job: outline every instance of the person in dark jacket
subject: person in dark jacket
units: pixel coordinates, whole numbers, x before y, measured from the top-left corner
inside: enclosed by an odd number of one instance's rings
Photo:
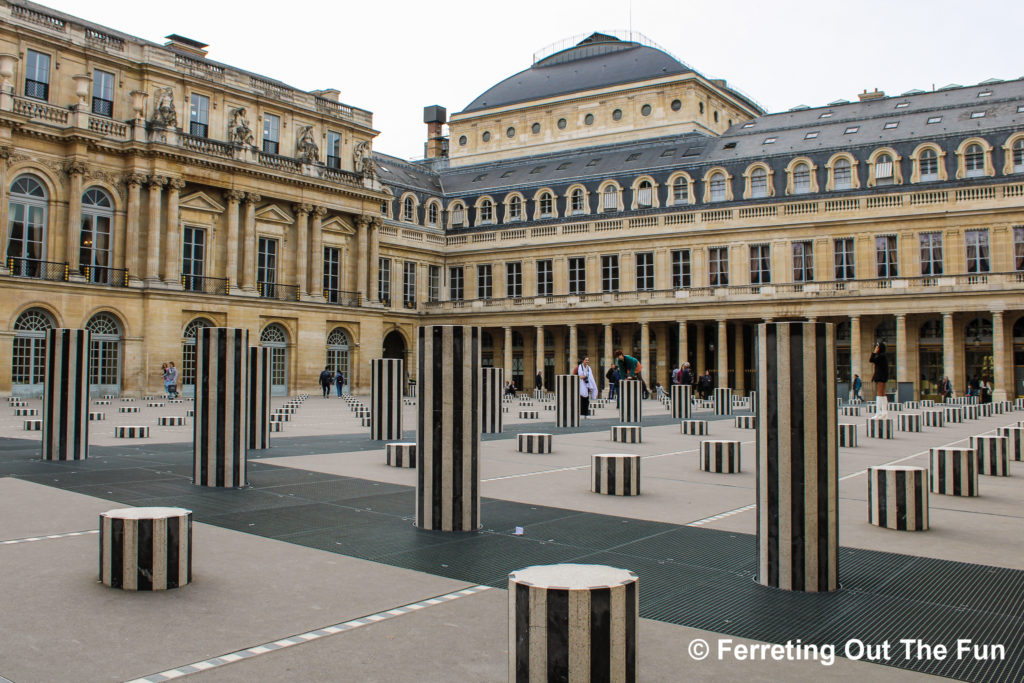
[[[888,361],[886,355],[886,346],[883,340],[879,340],[876,345],[868,361],[874,365],[874,371],[871,380],[876,385],[876,415],[884,415],[887,411],[887,401],[885,391],[885,387],[889,377]]]
[[[345,384],[345,376],[340,370],[336,370],[335,381],[336,389],[338,397],[342,397],[343,388]]]
[[[331,387],[334,380],[334,374],[327,366],[320,374],[319,380],[324,398],[329,398]]]

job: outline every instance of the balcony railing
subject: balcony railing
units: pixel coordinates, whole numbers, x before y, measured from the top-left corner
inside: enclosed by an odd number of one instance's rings
[[[292,285],[284,285],[276,283],[266,282],[257,282],[257,291],[260,297],[282,301],[298,301],[298,286]]]
[[[67,262],[62,263],[23,258],[9,257],[7,261],[7,266],[13,276],[55,281],[69,281],[69,266]]]
[[[31,79],[26,79],[25,86],[25,96],[31,98],[45,101],[48,100],[49,89],[49,85],[47,82],[43,82]]]
[[[117,287],[128,287],[128,273],[127,269],[119,269],[100,266],[81,266],[80,271],[88,283]]]
[[[199,275],[181,274],[181,282],[182,286],[185,291],[195,292],[209,294],[216,294],[225,295],[229,294],[230,289],[229,280],[226,278],[217,278]]]
[[[109,117],[113,116],[113,101],[101,98],[94,97],[92,99],[92,113],[102,116]]]
[[[347,291],[332,289],[324,289],[323,294],[325,299],[328,303],[346,306],[360,306],[360,296],[358,292]]]

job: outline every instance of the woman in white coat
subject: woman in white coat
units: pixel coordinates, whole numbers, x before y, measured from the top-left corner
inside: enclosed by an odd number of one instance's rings
[[[589,403],[591,398],[596,398],[598,389],[589,362],[589,357],[584,357],[578,364],[576,372],[580,379],[580,392],[581,396],[580,407],[580,414],[585,417],[590,417],[590,412]]]

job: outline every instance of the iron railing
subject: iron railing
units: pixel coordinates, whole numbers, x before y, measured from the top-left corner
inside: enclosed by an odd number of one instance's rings
[[[230,293],[230,286],[228,278],[218,278],[199,275],[185,274],[181,274],[181,283],[184,290],[192,292],[226,295]]]
[[[92,101],[92,113],[102,116],[108,117],[112,117],[113,113],[113,101],[93,96]]]
[[[12,276],[34,278],[53,281],[69,281],[69,266],[67,262],[62,263],[14,257],[9,257],[6,262]]]
[[[260,297],[282,301],[298,301],[298,286],[294,285],[285,285],[269,282],[257,282],[257,291]]]
[[[119,269],[100,266],[80,266],[80,273],[85,277],[86,281],[90,283],[116,287],[128,287],[128,273],[127,269]]]
[[[346,306],[351,306],[358,307],[360,304],[360,296],[358,292],[347,291],[332,289],[324,289],[323,294],[325,299],[328,303]]]

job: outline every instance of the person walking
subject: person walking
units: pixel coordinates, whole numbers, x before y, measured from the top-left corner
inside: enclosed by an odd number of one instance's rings
[[[342,398],[343,388],[346,382],[345,377],[341,371],[337,370],[334,380],[336,385],[337,396]]]
[[[169,374],[168,372],[169,364],[165,362],[162,364],[161,371],[161,377],[165,390],[165,394],[170,395],[169,386]]]
[[[334,373],[326,366],[323,371],[320,373],[319,380],[322,390],[322,396],[325,398],[329,398],[331,386],[334,380]]]
[[[889,377],[888,361],[886,355],[886,346],[883,340],[878,340],[874,349],[868,361],[874,365],[874,370],[871,380],[875,385],[876,389],[876,416],[884,416],[887,411],[887,399],[885,391],[885,387]]]
[[[861,392],[862,390],[862,381],[858,374],[855,374],[854,377],[852,389],[852,398],[856,400],[862,400]]]
[[[711,393],[713,385],[713,381],[709,371],[707,368],[705,372],[698,381],[698,392],[702,400],[706,400]]]
[[[605,376],[609,384],[609,394],[608,396],[609,400],[616,398],[618,393],[618,384],[621,378],[617,367],[614,363],[607,371]]]
[[[580,404],[580,414],[584,417],[590,417],[590,399],[597,397],[597,387],[591,367],[589,357],[584,357],[577,366],[575,374],[580,378],[579,384],[581,397]]]
[[[949,376],[944,376],[939,385],[939,389],[943,402],[949,402],[953,395],[953,391],[952,384],[948,377]]]
[[[178,396],[178,371],[173,361],[168,364],[165,379],[166,388],[168,391],[168,396],[170,400],[176,399]]]

